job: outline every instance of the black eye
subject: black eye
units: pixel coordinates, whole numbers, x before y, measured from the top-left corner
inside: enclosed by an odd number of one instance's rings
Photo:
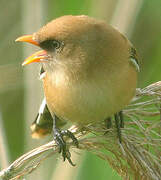
[[[40,47],[46,50],[50,51],[54,51],[55,49],[59,49],[61,45],[61,43],[59,41],[55,40],[46,40],[40,43]]]

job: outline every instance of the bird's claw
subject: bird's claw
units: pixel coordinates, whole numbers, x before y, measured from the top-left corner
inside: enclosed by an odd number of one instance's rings
[[[77,139],[71,131],[67,130],[62,130],[61,132],[63,136],[67,136],[67,137],[71,138],[75,146],[78,148],[78,140]]]
[[[54,130],[54,139],[58,145],[59,147],[59,153],[62,153],[63,160],[65,161],[67,159],[72,166],[74,166],[76,165],[72,162],[71,157],[71,153],[70,153],[65,141],[63,137],[64,136],[66,136],[72,139],[73,143],[77,146],[75,147],[78,147],[78,141],[74,135],[68,130],[63,130],[61,131],[60,129],[56,128]]]

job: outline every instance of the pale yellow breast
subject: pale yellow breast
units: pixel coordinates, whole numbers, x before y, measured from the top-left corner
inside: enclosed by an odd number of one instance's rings
[[[68,121],[75,123],[84,124],[97,121],[101,121],[119,111],[126,106],[134,95],[136,86],[137,73],[133,67],[128,65],[124,71],[118,72],[118,74],[113,73],[108,74],[108,71],[95,76],[91,81],[84,80],[71,82],[69,77],[65,73],[59,72],[54,73],[50,77],[48,73],[43,80],[45,94],[48,105],[51,112],[56,114],[59,117]]]

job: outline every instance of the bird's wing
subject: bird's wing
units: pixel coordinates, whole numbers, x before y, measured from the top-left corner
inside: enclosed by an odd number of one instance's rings
[[[44,98],[41,105],[39,109],[39,111],[34,121],[31,126],[32,136],[34,138],[40,138],[45,136],[51,133],[52,131],[53,123],[53,119],[48,109],[45,98]]]
[[[34,121],[31,126],[32,137],[36,139],[41,138],[45,136],[50,134],[52,132],[53,128],[53,118],[50,112],[49,111],[48,107],[46,103],[46,99],[44,98],[40,106],[39,111]],[[67,123],[63,121],[58,118],[57,119],[56,123],[58,127],[61,127],[65,125]]]
[[[135,69],[139,72],[140,72],[140,68],[139,63],[138,56],[135,48],[132,46],[130,49],[130,62],[131,62],[134,67],[135,65]]]
[[[40,138],[41,138],[51,133],[53,124],[53,119],[49,111],[46,103],[46,99],[44,98],[40,106],[39,111],[37,114],[36,118],[35,119],[30,128],[31,128],[32,137],[37,139]],[[43,67],[44,66],[41,66],[39,74],[41,80],[45,75],[45,71]]]

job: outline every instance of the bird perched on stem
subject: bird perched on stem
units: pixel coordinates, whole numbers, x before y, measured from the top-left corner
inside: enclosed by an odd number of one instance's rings
[[[99,122],[109,118],[114,115],[119,138],[120,143],[121,142],[120,131],[120,124],[119,119],[122,119],[122,114],[118,113],[127,105],[128,105],[135,93],[137,78],[139,67],[136,52],[131,43],[118,31],[103,21],[99,20],[83,15],[77,16],[68,15],[55,19],[44,26],[37,32],[31,35],[26,35],[19,38],[15,41],[24,41],[38,46],[44,50],[42,50],[33,54],[24,61],[23,65],[29,64],[35,62],[40,62],[42,65],[42,78],[44,90],[44,94],[46,99],[46,105],[44,105],[50,113],[50,119],[52,116],[53,122],[53,126],[54,138],[58,144],[62,153],[64,160],[67,158],[70,163],[74,165],[71,160],[69,151],[63,138],[63,136],[68,136],[73,140],[76,146],[78,146],[78,141],[70,131],[66,130],[61,130],[57,124],[61,119],[65,122],[69,121],[82,127],[91,123]]]

